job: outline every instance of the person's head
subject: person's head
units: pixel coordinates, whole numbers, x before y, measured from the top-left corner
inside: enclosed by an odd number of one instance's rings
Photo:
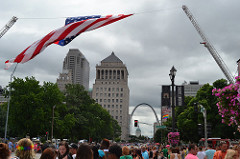
[[[196,145],[194,144],[190,144],[188,148],[188,150],[191,154],[196,155],[198,151],[198,149]]]
[[[228,149],[226,155],[224,159],[237,159],[238,158],[238,154],[237,151],[230,149]]]
[[[65,141],[61,141],[63,142],[60,142],[58,150],[58,157],[60,158],[64,158],[67,154],[68,156],[69,150],[69,146],[68,145]]]
[[[49,143],[44,143],[41,147],[42,153],[45,149],[49,148]]]
[[[228,148],[228,146],[226,142],[225,141],[221,141],[219,147],[220,145],[220,148],[222,152],[226,152]]]
[[[144,152],[146,151],[146,147],[143,146],[141,149],[143,153]]]
[[[46,148],[41,155],[40,159],[56,159],[57,155],[57,152],[52,148]]]
[[[77,152],[76,159],[93,159],[93,152],[90,146],[86,144],[81,144],[78,149]]]
[[[173,149],[172,147],[172,153],[178,153],[179,155],[180,151],[179,153],[179,148],[178,147],[174,147]]]
[[[110,146],[109,149],[108,159],[119,159],[122,154],[122,150],[120,146],[116,144],[114,144]]]
[[[137,149],[136,151],[136,155],[139,156],[141,157],[139,158],[142,158],[141,149]]]
[[[77,144],[71,143],[69,146],[69,151],[72,155],[77,153],[78,148]]]
[[[9,149],[7,144],[3,143],[0,143],[0,159],[8,159],[9,158],[11,153]]]
[[[108,149],[110,145],[110,143],[108,139],[103,139],[101,143],[100,149],[104,150],[102,149]]]
[[[124,146],[122,149],[122,154],[125,155],[129,155],[130,150],[129,149],[127,146]]]
[[[20,158],[21,159],[29,158],[33,158],[34,152],[34,146],[31,140],[27,138],[24,138],[20,140],[17,143],[16,156]]]
[[[213,148],[212,144],[208,144],[209,149],[212,149]]]

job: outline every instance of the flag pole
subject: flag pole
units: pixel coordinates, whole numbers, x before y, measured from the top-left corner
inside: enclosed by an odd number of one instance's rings
[[[6,118],[5,129],[4,142],[6,142],[7,130],[8,125],[8,121],[9,109],[10,105],[11,93],[11,89],[12,91],[11,85],[9,85],[9,96],[8,100],[7,113]],[[12,79],[13,75],[14,74],[17,67],[18,63],[17,63],[11,75],[10,76],[10,84],[12,83]]]

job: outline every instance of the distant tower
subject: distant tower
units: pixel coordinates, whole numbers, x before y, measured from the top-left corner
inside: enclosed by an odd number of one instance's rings
[[[77,49],[69,49],[69,51],[67,55],[64,60],[63,65],[63,70],[61,74],[60,72],[59,79],[58,78],[57,81],[59,88],[62,88],[62,85],[64,85],[68,83],[77,84],[84,86],[85,90],[88,91],[89,87],[89,74],[90,70],[89,63],[82,53]]]
[[[136,137],[142,136],[141,135],[141,131],[139,127],[137,127],[136,132]]]
[[[126,67],[120,59],[112,52],[112,54],[103,60],[102,59],[101,64],[96,66],[96,78],[94,86],[93,84],[92,98],[104,108],[108,111],[113,118],[118,121],[118,123],[121,127],[122,132],[121,139],[126,140],[128,139],[129,131],[129,99],[128,76],[128,72]]]

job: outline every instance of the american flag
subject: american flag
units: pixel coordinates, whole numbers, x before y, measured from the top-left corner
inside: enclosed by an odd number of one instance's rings
[[[60,45],[60,46],[64,46],[71,42],[75,37],[84,32],[93,30],[102,27],[120,20],[130,16],[134,14],[123,15],[125,14],[121,14],[117,15],[111,15],[103,16],[97,15],[91,16],[77,17],[73,17],[67,18],[65,22],[65,26],[62,27],[58,29],[52,31],[41,39],[35,42],[23,51],[15,58],[5,61],[6,67],[5,69],[7,69],[14,63],[24,63],[30,60],[40,53],[41,52],[48,46],[54,43]]]

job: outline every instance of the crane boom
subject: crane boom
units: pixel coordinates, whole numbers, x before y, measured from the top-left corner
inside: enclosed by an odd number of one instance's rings
[[[13,16],[11,20],[0,30],[0,38],[10,29],[17,20],[18,18],[14,16]]]
[[[186,5],[183,5],[182,8],[183,10],[186,14],[197,31],[201,37],[203,41],[201,44],[205,44],[204,45],[208,50],[220,68],[230,83],[234,83],[234,79],[232,75],[224,62],[216,50],[211,44],[210,42],[206,37],[200,27],[196,20]]]

